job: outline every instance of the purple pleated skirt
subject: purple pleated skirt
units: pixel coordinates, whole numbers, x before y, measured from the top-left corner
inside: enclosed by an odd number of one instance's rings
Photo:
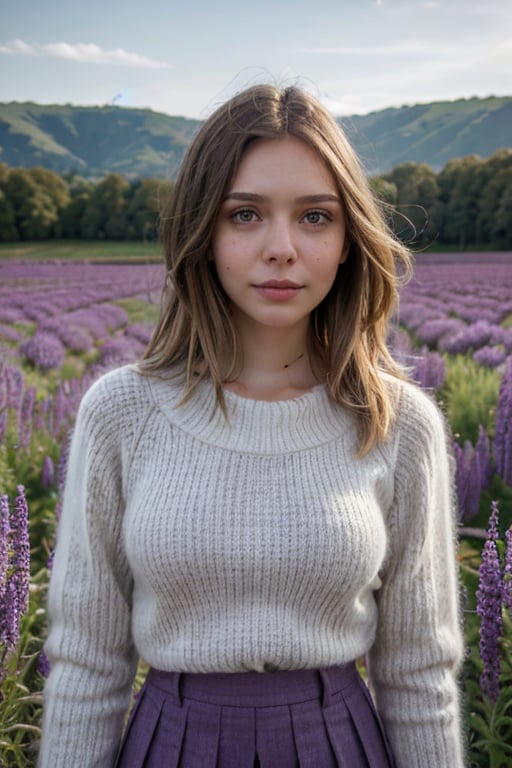
[[[131,713],[116,764],[117,768],[283,768],[393,768],[394,761],[381,723],[368,690],[353,664],[319,670],[201,674],[170,673],[151,669]]]

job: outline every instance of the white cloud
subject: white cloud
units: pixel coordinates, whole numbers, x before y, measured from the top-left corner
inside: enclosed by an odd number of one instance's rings
[[[17,39],[7,43],[6,45],[0,45],[0,53],[4,54],[15,55],[36,55],[35,47],[29,45],[21,40]]]
[[[40,56],[47,56],[74,61],[78,63],[88,63],[129,67],[157,69],[166,69],[172,66],[168,63],[156,60],[136,53],[129,52],[121,48],[106,50],[93,43],[70,43],[62,42],[43,44],[36,43],[30,44],[18,39],[9,42],[5,45],[0,45],[0,54],[13,55]]]

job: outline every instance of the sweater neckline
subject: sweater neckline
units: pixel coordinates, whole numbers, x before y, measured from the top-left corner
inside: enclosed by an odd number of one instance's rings
[[[180,404],[183,392],[183,382],[178,379],[150,378],[154,401],[169,422],[191,436],[221,448],[245,453],[274,454],[288,453],[313,448],[348,435],[355,439],[356,429],[353,415],[331,400],[324,384],[316,385],[309,391],[290,399],[273,401],[261,400],[246,397],[228,390],[224,390],[228,421],[216,403],[214,388],[210,380],[200,383],[190,400],[184,404]]]

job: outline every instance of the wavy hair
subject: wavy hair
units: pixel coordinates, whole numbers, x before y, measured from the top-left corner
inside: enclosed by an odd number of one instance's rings
[[[190,398],[198,383],[208,378],[212,381],[219,407],[227,414],[222,383],[235,377],[240,364],[240,347],[226,295],[220,284],[211,257],[212,238],[221,205],[249,143],[257,139],[275,139],[291,135],[310,145],[319,155],[334,178],[343,205],[350,248],[345,264],[341,264],[330,292],[312,314],[309,344],[312,359],[319,362],[330,398],[357,414],[361,456],[385,438],[394,415],[393,400],[381,374],[383,370],[400,379],[404,375],[389,353],[386,343],[388,322],[395,306],[399,281],[410,272],[410,254],[389,230],[380,204],[375,199],[356,154],[335,120],[317,99],[295,86],[281,89],[271,85],[257,85],[243,91],[222,105],[205,121],[188,149],[167,207],[160,219],[167,271],[159,320],[140,364],[142,373],[155,374],[176,366],[185,373],[184,402]]]

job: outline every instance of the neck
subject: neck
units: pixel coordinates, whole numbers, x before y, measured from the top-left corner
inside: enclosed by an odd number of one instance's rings
[[[311,366],[308,351],[308,331],[306,323],[302,328],[280,329],[261,327],[246,330],[242,327],[238,327],[242,350],[242,366],[239,374],[235,380],[226,383],[226,387],[239,394],[257,399],[270,400],[287,399],[295,397],[308,391],[318,383]]]

